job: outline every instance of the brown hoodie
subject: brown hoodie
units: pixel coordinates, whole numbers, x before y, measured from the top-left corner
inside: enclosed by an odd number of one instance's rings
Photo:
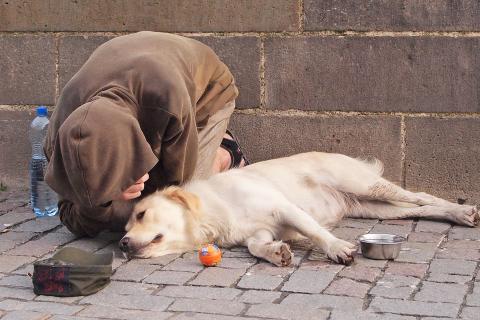
[[[46,174],[46,182],[63,198],[59,203],[61,221],[75,234],[93,236],[107,227],[112,218],[112,206],[108,204],[148,171],[150,175],[144,195],[167,185],[182,183],[191,178],[194,171],[198,153],[197,133],[209,117],[238,95],[233,76],[210,48],[195,40],[175,35],[152,32],[140,32],[110,40],[96,49],[87,61],[64,88],[51,119],[45,144],[45,152],[49,162]]]

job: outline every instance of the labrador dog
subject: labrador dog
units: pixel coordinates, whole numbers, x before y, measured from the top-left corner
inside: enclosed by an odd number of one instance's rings
[[[377,160],[369,161],[356,159],[340,154],[310,152],[283,158],[256,163],[240,169],[233,169],[213,176],[206,180],[192,181],[181,187],[169,187],[148,196],[136,204],[126,227],[127,234],[120,240],[120,248],[131,257],[147,258],[190,251],[205,243],[215,243],[222,247],[247,246],[252,255],[266,260],[277,266],[288,266],[294,257],[288,245],[282,241],[306,237],[323,250],[328,257],[338,263],[349,264],[353,261],[356,245],[335,237],[330,231],[343,217],[358,218],[395,219],[415,217],[446,220],[459,224],[473,227],[478,224],[479,216],[476,206],[456,204],[425,193],[416,193],[405,190],[381,177],[383,172],[383,165]]]

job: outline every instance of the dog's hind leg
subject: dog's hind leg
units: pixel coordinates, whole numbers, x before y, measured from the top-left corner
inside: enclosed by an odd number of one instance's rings
[[[348,217],[355,218],[395,219],[412,218],[423,218],[441,220],[447,220],[459,224],[473,227],[478,224],[479,218],[478,212],[475,207],[466,205],[450,204],[446,206],[438,206],[428,205],[412,207],[401,207],[387,202],[362,200],[360,201],[358,206],[353,207],[347,214]]]
[[[286,266],[290,265],[293,258],[293,254],[290,250],[289,245],[280,241],[273,241],[273,237],[272,233],[266,230],[262,229],[257,231],[254,236],[251,237],[246,240],[246,244],[251,254],[255,256],[266,260],[278,266]]]

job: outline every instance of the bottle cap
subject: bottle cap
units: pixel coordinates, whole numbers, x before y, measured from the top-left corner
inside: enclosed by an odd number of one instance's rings
[[[38,106],[36,110],[37,116],[45,116],[45,118],[48,114],[48,110],[46,106]]]

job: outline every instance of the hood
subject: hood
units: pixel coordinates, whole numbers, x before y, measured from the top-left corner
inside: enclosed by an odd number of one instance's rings
[[[45,177],[48,184],[63,197],[86,207],[95,207],[108,202],[118,197],[122,192],[155,166],[158,160],[144,136],[137,119],[133,115],[132,110],[124,105],[120,105],[105,97],[99,97],[94,100],[86,103],[76,109],[67,117],[59,129],[54,141],[53,151],[50,158]]]

